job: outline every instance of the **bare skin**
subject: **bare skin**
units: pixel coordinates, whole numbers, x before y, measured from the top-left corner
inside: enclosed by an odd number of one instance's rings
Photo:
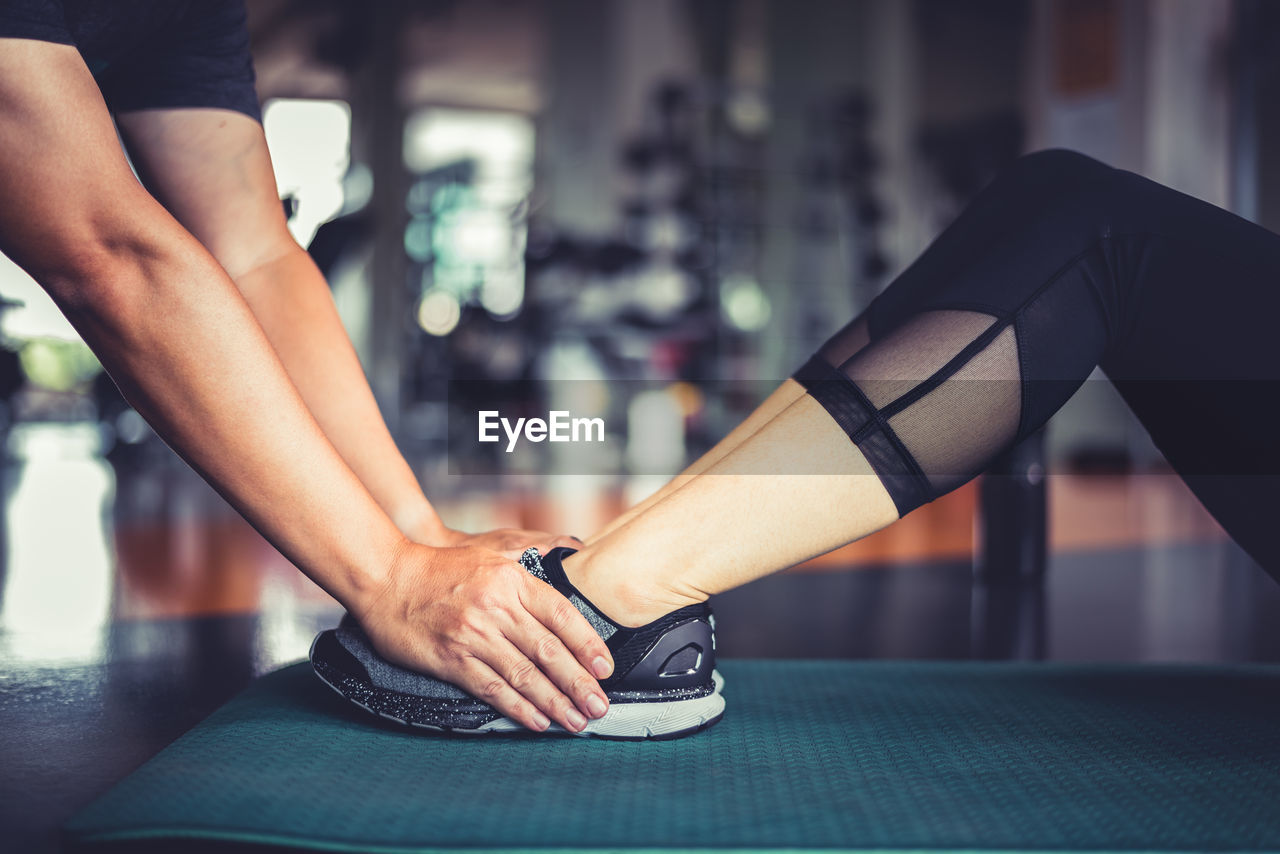
[[[575,731],[605,711],[607,701],[596,680],[612,668],[607,646],[568,601],[522,571],[511,557],[525,545],[563,542],[542,533],[502,531],[471,538],[444,528],[392,443],[317,271],[287,236],[260,127],[243,116],[216,110],[147,111],[122,118],[122,130],[147,181],[164,206],[133,178],[98,89],[75,48],[36,41],[0,38],[0,248],[43,285],[97,355],[128,399],[172,446],[278,548],[365,624],[378,650],[392,661],[454,682],[531,729],[544,730],[551,720]]]
[[[596,544],[655,505],[664,501],[700,474],[709,470],[803,396],[805,391],[799,383],[789,379],[776,389],[741,423],[711,449],[651,496],[619,516],[586,541],[588,546]],[[870,343],[870,336],[864,319],[859,319],[846,334],[842,334],[838,340],[847,350],[843,352],[828,354],[836,362],[844,362]]]
[[[617,517],[600,531],[588,538],[586,545],[593,546],[633,520],[652,507],[665,500],[689,483],[698,475],[708,470],[802,396],[804,392],[799,384],[788,381],[773,392],[740,424],[705,454],[652,495]]]
[[[863,455],[827,412],[792,380],[787,380],[738,428],[666,487],[588,541],[585,547],[565,561],[566,574],[585,596],[622,625],[640,626],[674,609],[698,602],[866,536],[899,519],[896,506]],[[855,337],[865,346],[865,332]]]
[[[531,545],[542,548],[577,544],[570,538],[512,528],[470,535],[445,527],[391,437],[319,269],[289,233],[275,190],[274,175],[260,124],[229,110],[141,110],[118,116],[118,126],[147,189],[213,255],[238,288],[321,428],[382,508],[412,541],[438,546],[479,545],[496,551],[518,552]]]

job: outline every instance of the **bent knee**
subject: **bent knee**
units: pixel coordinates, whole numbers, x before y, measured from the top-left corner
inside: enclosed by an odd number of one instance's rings
[[[1037,190],[1048,200],[1057,197],[1093,193],[1110,188],[1119,173],[1115,169],[1096,159],[1072,150],[1064,149],[1045,149],[1019,156],[997,177],[997,181],[1014,181],[1025,188]]]
[[[1086,155],[1063,149],[1048,149],[1024,155],[1016,159],[996,177],[989,188],[990,198],[998,199],[1003,218],[1010,228],[1020,227],[1028,240],[1042,241],[1045,235],[1057,235],[1062,246],[1082,248],[1089,243],[1114,231],[1118,222],[1132,205],[1126,202],[1121,184],[1124,173]]]

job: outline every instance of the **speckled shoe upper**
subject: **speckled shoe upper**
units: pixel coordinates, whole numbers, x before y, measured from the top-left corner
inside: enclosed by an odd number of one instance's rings
[[[719,684],[715,679],[714,620],[709,606],[701,604],[680,609],[642,627],[625,627],[610,619],[576,590],[566,576],[561,562],[574,550],[559,548],[544,556],[529,548],[519,560],[527,571],[567,597],[607,643],[615,664],[614,674],[600,683],[610,700],[612,716],[620,704],[665,703],[688,706],[707,703],[712,694],[723,708],[718,696]],[[336,629],[320,633],[313,645],[311,659],[318,676],[350,701],[383,718],[422,727],[469,732],[494,727],[504,720],[496,710],[451,683],[390,663],[379,654],[358,622],[347,614]]]

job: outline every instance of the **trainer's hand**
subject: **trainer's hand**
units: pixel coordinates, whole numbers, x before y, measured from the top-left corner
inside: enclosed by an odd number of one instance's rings
[[[575,537],[556,535],[540,531],[511,528],[502,528],[490,531],[472,534],[450,529],[446,529],[439,544],[452,547],[475,546],[503,553],[516,558],[527,548],[534,547],[544,554],[556,547],[565,547],[578,549],[583,546],[582,541]]]
[[[612,659],[606,644],[572,604],[547,584],[529,575],[518,563],[500,553],[479,547],[433,548],[406,542],[381,588],[356,614],[379,653],[394,663],[450,681],[535,732],[547,729],[550,719],[574,733],[585,728],[588,718],[602,717],[609,703],[597,681],[612,672]]]

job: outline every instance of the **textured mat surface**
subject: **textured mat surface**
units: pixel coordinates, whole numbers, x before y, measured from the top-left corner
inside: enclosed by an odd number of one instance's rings
[[[271,673],[73,818],[67,832],[81,843],[166,837],[215,839],[339,850],[737,848],[741,849],[1104,850],[1280,850],[1280,669],[863,662],[728,662],[723,663],[728,709],[721,724],[685,740],[649,744],[501,736],[458,740],[367,724],[300,665]]]

